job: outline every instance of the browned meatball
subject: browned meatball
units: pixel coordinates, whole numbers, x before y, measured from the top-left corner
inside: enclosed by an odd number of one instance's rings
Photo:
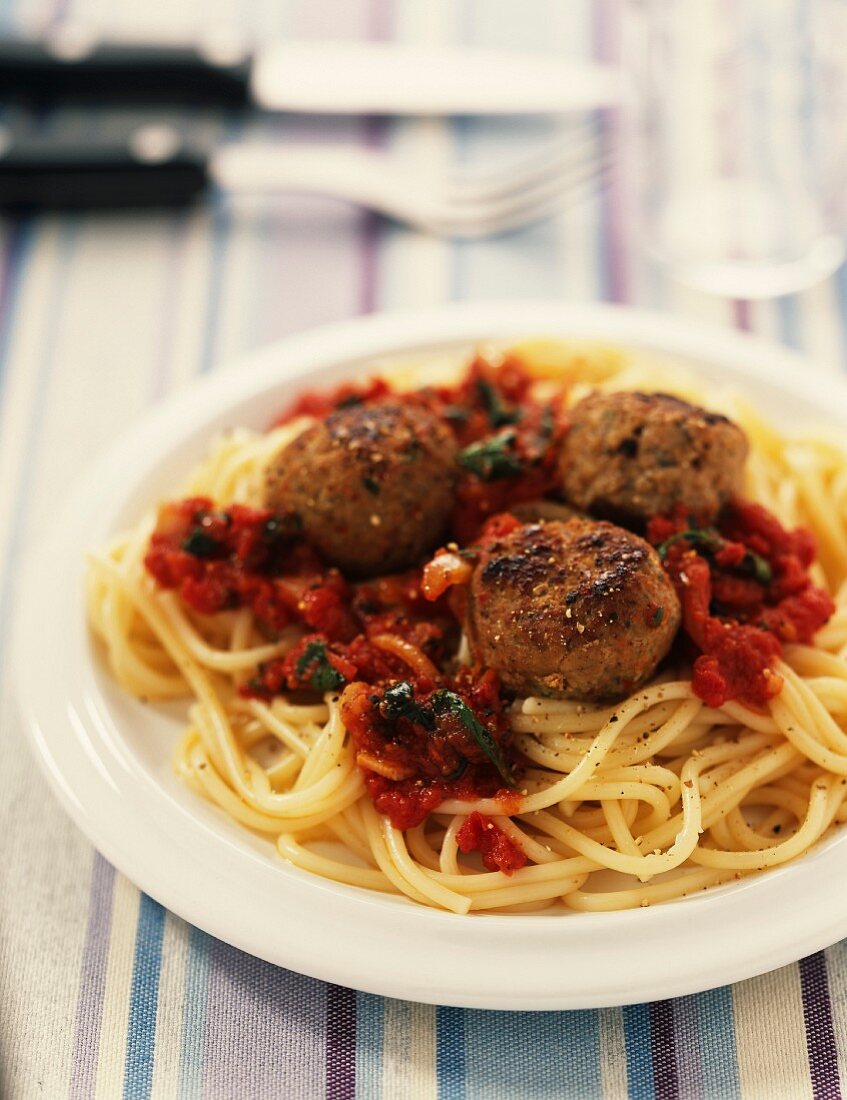
[[[485,549],[469,584],[468,631],[472,648],[484,665],[497,671],[504,685],[519,695],[530,694],[610,702],[624,697],[651,677],[673,642],[681,617],[679,601],[654,549],[639,537],[608,522],[574,519],[565,523],[554,521],[523,525]]]
[[[304,535],[325,559],[355,578],[408,568],[437,546],[444,534],[454,500],[456,446],[448,428],[429,411],[388,401],[343,408],[306,430],[279,453],[268,473],[265,499],[269,507],[298,516]]]
[[[623,392],[608,394],[592,394],[571,409],[571,426],[563,442],[560,459],[563,493],[570,503],[594,514],[638,526],[656,514],[668,514],[680,503],[708,523],[728,499],[741,493],[748,445],[744,432],[730,420],[669,395]]]

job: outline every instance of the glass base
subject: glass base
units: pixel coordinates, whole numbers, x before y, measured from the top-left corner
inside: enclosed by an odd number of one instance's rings
[[[811,197],[800,188],[771,190],[758,181],[741,178],[723,178],[686,190],[664,205],[650,232],[649,251],[680,280],[715,294],[736,298],[764,298],[784,295],[811,286],[832,274],[845,259],[845,239],[827,229]]]
[[[831,235],[818,239],[801,258],[785,261],[688,260],[653,250],[653,257],[667,267],[674,278],[691,286],[719,296],[741,299],[763,299],[790,294],[810,287],[826,279],[840,267],[847,254],[844,239]]]

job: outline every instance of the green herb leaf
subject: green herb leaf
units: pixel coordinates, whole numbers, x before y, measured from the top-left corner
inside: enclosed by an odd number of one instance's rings
[[[515,454],[509,452],[508,448],[515,442],[515,431],[509,431],[489,439],[480,441],[469,446],[458,455],[458,462],[475,474],[483,481],[499,480],[515,476],[521,473],[523,468],[520,458]]]
[[[664,608],[661,606],[657,608],[657,609],[653,617],[654,624],[658,626],[662,622],[664,615]]]
[[[693,528],[677,533],[656,547],[660,558],[664,562],[669,547],[680,540],[685,540],[706,554],[718,552],[724,545],[724,539],[713,529],[703,529]],[[771,566],[764,558],[752,551],[748,550],[736,568],[737,572],[751,577],[763,586],[767,586],[773,578]]]
[[[452,714],[456,716],[472,736],[480,748],[494,766],[507,785],[515,786],[510,772],[504,761],[499,747],[489,732],[479,721],[474,713],[456,693],[443,689],[434,694],[431,701],[432,708],[436,715]]]
[[[679,532],[666,540],[657,547],[657,551],[661,560],[665,560],[669,548],[674,544],[680,541],[685,540],[697,548],[709,552],[714,552],[720,549],[723,544],[721,537],[713,529],[701,529],[695,528]]]
[[[182,549],[187,552],[197,557],[204,558],[210,557],[220,549],[220,543],[201,529],[196,529],[182,541]]]
[[[305,685],[320,693],[337,690],[345,683],[345,679],[340,672],[331,665],[327,657],[326,643],[319,641],[313,641],[308,643],[303,653],[296,662],[295,670],[297,678]],[[307,678],[307,672],[311,668],[311,673]]]
[[[488,380],[481,378],[476,383],[478,392],[486,411],[487,416],[492,427],[497,428],[517,423],[522,419],[523,412],[520,408],[509,409],[505,404],[496,388]]]
[[[738,571],[749,575],[760,584],[767,586],[773,578],[773,573],[770,564],[758,554],[748,550],[738,567]]]
[[[378,496],[380,493],[380,486],[374,479],[368,476],[364,476],[362,479],[362,483],[365,489],[374,496]]]
[[[379,709],[382,717],[392,721],[403,718],[422,726],[427,730],[431,732],[435,730],[436,724],[435,717],[430,710],[416,702],[414,698],[414,690],[410,682],[401,681],[385,691]]]

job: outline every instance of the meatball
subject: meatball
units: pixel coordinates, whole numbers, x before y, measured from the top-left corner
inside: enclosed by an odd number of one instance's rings
[[[576,518],[566,522],[550,521],[521,526],[485,548],[469,584],[467,631],[474,654],[488,667],[497,670],[505,687],[521,696],[530,694],[596,701],[613,701],[623,698],[649,678],[669,650],[682,618],[678,599],[655,550],[641,538],[610,523]]]
[[[433,413],[397,402],[385,401],[339,409],[298,436],[276,456],[267,474],[266,503],[277,511],[296,517],[304,535],[322,556],[350,576],[361,577],[403,569],[418,561],[441,542],[453,507],[456,470],[456,445],[448,428]]]
[[[638,527],[655,514],[670,514],[677,504],[683,504],[704,523],[713,519],[726,501],[742,492],[745,460],[749,446],[743,430],[726,418],[666,394],[622,393],[592,394],[571,409],[571,425],[562,444],[560,467],[564,497],[577,508]]]

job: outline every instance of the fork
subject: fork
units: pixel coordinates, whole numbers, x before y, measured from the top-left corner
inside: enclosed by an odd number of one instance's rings
[[[364,207],[433,235],[457,238],[473,238],[502,233],[548,216],[604,180],[613,161],[594,127],[582,127],[507,165],[424,171],[389,152],[338,148],[290,147],[253,143],[223,145],[208,153],[192,148],[173,127],[160,124],[142,126],[121,143],[92,141],[86,143],[12,137],[0,131],[0,207],[11,213],[49,208],[94,209],[183,206],[214,189],[228,195],[250,194],[270,197],[284,193],[320,194]]]
[[[249,147],[233,148],[233,162],[229,160],[230,149],[222,149],[215,160],[213,175],[223,190],[235,192],[239,178],[246,184],[245,190],[267,194],[281,191],[317,193],[351,202],[428,233],[451,238],[476,238],[505,232],[548,216],[605,177],[612,163],[611,156],[601,151],[597,137],[584,134],[578,141],[564,145],[554,142],[515,162],[480,168],[468,167],[430,172],[404,163],[393,154],[368,150],[299,149],[271,164],[261,151],[252,162]]]

